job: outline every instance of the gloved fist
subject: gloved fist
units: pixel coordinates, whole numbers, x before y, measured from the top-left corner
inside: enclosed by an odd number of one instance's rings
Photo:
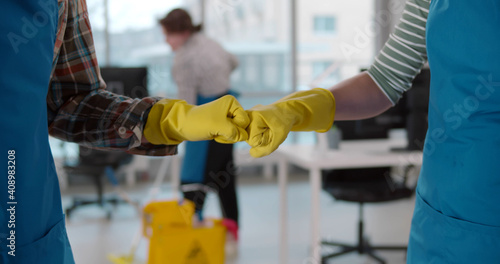
[[[280,144],[284,142],[290,131],[308,131],[325,132],[329,130],[333,124],[335,111],[335,100],[331,92],[325,89],[316,88],[311,90],[295,92],[269,105],[258,105],[246,111],[250,118],[250,124],[247,129],[249,136],[247,143],[252,147],[250,153],[254,158],[262,157],[270,154],[278,148]]]
[[[190,105],[183,100],[167,99],[161,100],[152,107],[147,120],[144,132],[144,137],[150,142],[154,144],[173,145],[179,144],[183,141],[198,141],[215,139],[218,143],[226,143],[230,144],[245,140],[249,137],[245,129],[249,123],[249,119],[248,115],[236,99],[232,95],[227,95],[212,102],[198,106]]]

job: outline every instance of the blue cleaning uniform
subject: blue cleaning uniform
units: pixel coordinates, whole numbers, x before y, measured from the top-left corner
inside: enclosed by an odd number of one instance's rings
[[[0,263],[11,263],[30,264],[34,263],[53,264],[70,264],[74,262],[66,232],[58,181],[48,139],[47,109],[46,98],[50,81],[58,17],[58,7],[57,0],[24,0],[22,1],[2,1],[0,12],[0,136],[0,169],[1,173],[0,182]],[[9,180],[8,175],[12,175]]]
[[[461,0],[432,0],[428,17],[426,39],[431,78],[429,117],[429,125],[424,152],[424,161],[417,189],[417,198],[411,229],[408,254],[408,263],[415,264],[449,263],[458,264],[482,263],[480,264],[500,263],[500,1],[496,0],[473,1]]]

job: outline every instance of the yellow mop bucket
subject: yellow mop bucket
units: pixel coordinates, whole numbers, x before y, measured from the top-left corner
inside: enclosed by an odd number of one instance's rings
[[[148,264],[224,264],[224,248],[226,233],[226,229],[222,224],[222,220],[205,220],[209,223],[201,227],[194,227],[192,222],[195,205],[190,201],[185,200],[181,203],[174,201],[167,201],[153,202],[145,206],[144,210],[143,231],[144,235],[149,239],[149,251]]]

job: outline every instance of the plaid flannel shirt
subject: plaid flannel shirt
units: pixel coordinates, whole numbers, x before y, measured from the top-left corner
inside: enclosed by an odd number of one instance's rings
[[[159,156],[176,154],[177,146],[154,145],[143,141],[143,130],[149,109],[161,98],[152,97],[140,99],[134,99],[114,94],[105,90],[106,84],[101,78],[96,56],[88,14],[85,0],[58,0],[59,11],[58,16],[58,30],[54,51],[52,75],[47,98],[48,122],[50,135],[65,141],[74,142],[95,148],[122,150],[132,154]]]

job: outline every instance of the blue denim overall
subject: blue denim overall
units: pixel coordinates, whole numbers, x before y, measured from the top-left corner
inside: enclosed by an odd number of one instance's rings
[[[490,263],[500,263],[500,0],[471,1],[461,0],[432,0],[428,17],[426,39],[431,78],[429,117],[429,124],[424,151],[424,161],[417,189],[417,197],[410,236],[408,255],[408,263],[414,264],[451,263],[455,264]]]
[[[41,264],[67,264],[74,263],[70,245],[66,233],[58,181],[48,139],[47,109],[46,98],[50,81],[58,17],[58,0],[33,0],[11,1],[2,1],[0,9],[0,145],[0,208],[0,263]]]

